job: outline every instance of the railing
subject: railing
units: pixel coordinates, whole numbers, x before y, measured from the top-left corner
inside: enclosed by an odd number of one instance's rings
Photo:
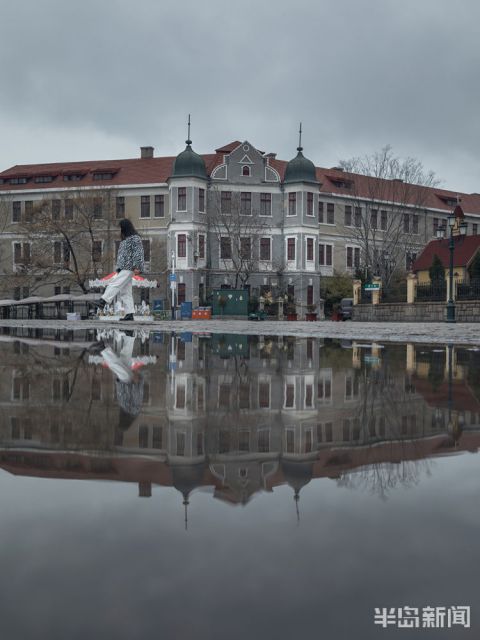
[[[365,291],[362,286],[361,295],[361,301],[360,299],[361,304],[372,304],[372,291]]]
[[[461,300],[480,300],[480,280],[477,279],[470,282],[457,281],[456,295],[456,299]]]
[[[447,288],[444,282],[437,283],[433,282],[432,283],[422,284],[417,284],[416,291],[416,301],[433,301],[446,302],[447,298]]]

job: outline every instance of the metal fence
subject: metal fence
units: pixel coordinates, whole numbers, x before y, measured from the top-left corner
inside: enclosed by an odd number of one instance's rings
[[[435,282],[424,284],[418,284],[416,288],[416,301],[446,301],[447,297],[447,288],[444,282],[435,283]]]
[[[407,299],[407,286],[405,282],[405,285],[399,286],[395,286],[395,288],[388,290],[382,290],[381,301],[388,303],[406,303]]]
[[[456,299],[461,300],[480,300],[480,280],[476,279],[470,282],[458,281],[456,288]]]

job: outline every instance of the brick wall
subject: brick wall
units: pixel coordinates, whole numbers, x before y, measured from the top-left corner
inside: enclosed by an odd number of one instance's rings
[[[378,305],[364,304],[353,306],[353,320],[366,322],[370,321],[383,322],[442,322],[446,320],[446,302],[426,302],[420,303],[418,302],[414,304],[398,303],[383,303]],[[480,322],[480,300],[478,301],[464,301],[456,303],[456,318],[457,322]]]

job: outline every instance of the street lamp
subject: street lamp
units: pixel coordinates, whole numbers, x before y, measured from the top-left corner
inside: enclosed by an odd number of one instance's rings
[[[454,231],[456,220],[463,217],[463,212],[460,206],[458,204],[454,211],[447,217],[447,226],[449,230],[449,250],[450,254],[449,258],[449,287],[447,307],[447,316],[446,321],[451,323],[456,322],[455,313],[455,303],[453,299],[453,278],[454,260],[455,238]],[[467,229],[467,223],[464,220],[457,225],[457,235],[463,237],[466,235]],[[437,228],[436,235],[439,240],[446,237],[446,226]]]
[[[172,266],[170,278],[171,296],[171,319],[175,321],[175,297],[176,285],[175,262],[175,252],[172,250],[171,254]]]

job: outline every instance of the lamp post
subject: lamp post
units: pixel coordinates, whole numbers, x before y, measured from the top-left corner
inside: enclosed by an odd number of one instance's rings
[[[170,280],[171,294],[171,319],[175,321],[175,295],[176,285],[175,262],[175,253],[172,249],[171,255],[172,265]]]
[[[454,261],[455,239],[454,231],[456,220],[463,216],[463,212],[460,206],[458,205],[455,210],[448,216],[447,223],[447,227],[449,230],[449,284],[447,308],[447,316],[446,321],[452,323],[456,322],[455,313],[455,303],[453,297],[453,277]],[[467,223],[463,221],[457,225],[457,235],[462,237],[466,235],[467,227]],[[446,234],[446,227],[439,227],[436,233],[438,239],[444,238]]]

